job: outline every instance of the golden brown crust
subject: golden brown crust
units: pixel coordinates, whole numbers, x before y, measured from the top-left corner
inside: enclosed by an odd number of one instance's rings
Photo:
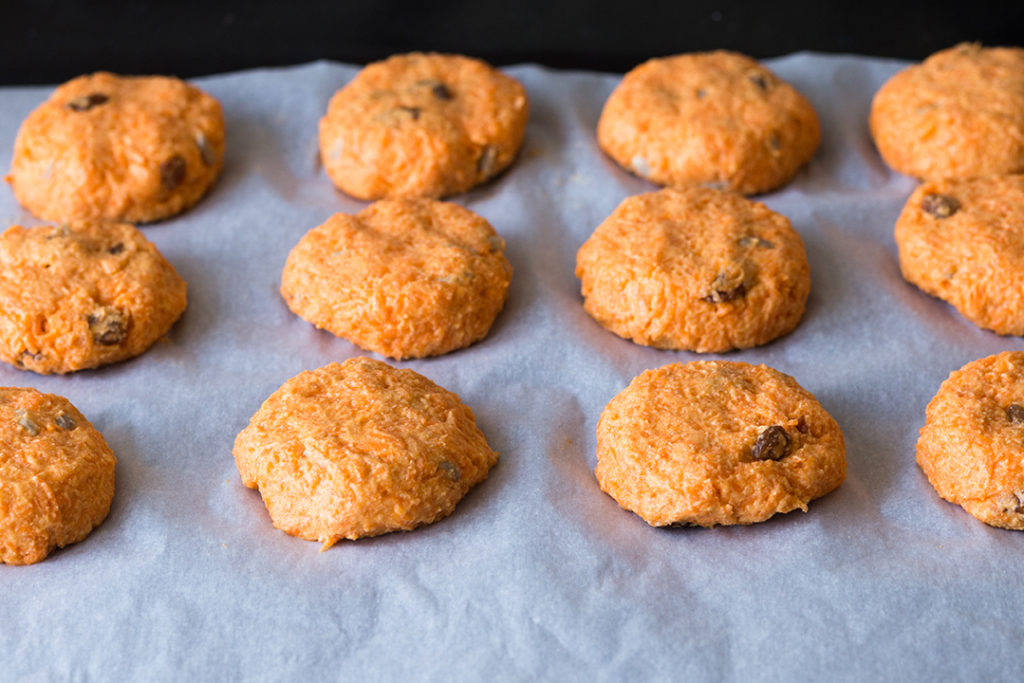
[[[1024,172],[1024,48],[983,48],[979,45],[965,43],[936,53],[920,64],[911,66],[893,76],[874,96],[870,116],[871,132],[881,155],[888,165],[902,173],[924,179],[965,178],[987,175]]]
[[[60,222],[97,219],[147,223],[174,215],[195,204],[215,182],[223,166],[224,126],[220,104],[208,94],[173,77],[124,77],[102,72],[79,77],[62,85],[24,121],[17,136],[9,181],[19,202],[40,218]]]
[[[107,516],[113,496],[116,459],[102,436],[71,403],[62,397],[26,388],[2,387],[0,391],[0,562],[11,564],[29,564],[41,561],[54,549],[82,540]]]
[[[802,241],[785,217],[738,195],[705,188],[688,188],[680,190],[668,189],[627,198],[595,231],[577,253],[576,275],[581,281],[585,309],[602,325],[618,335],[641,344],[664,348],[716,352],[761,345],[791,331],[801,319],[810,287],[810,271]]]
[[[739,362],[699,361],[649,370],[638,376],[604,408],[597,429],[597,477],[602,489],[623,507],[636,513],[653,526],[680,525],[710,526],[755,523],[798,508],[805,511],[808,502],[837,488],[845,477],[845,447],[841,429],[816,399],[792,378],[764,365],[754,366]]]
[[[653,182],[678,187],[706,184],[747,194],[764,192],[785,184],[814,155],[820,140],[820,124],[813,108],[801,94],[758,62],[740,54],[720,51],[708,53],[692,53],[651,60],[629,71],[605,103],[596,133],[601,148],[626,169]]]
[[[168,331],[186,307],[186,283],[141,232],[129,224],[79,222],[60,227],[40,226],[29,228],[14,225],[0,236],[0,359],[17,367],[41,373],[65,373],[116,362],[142,353]]]
[[[963,507],[970,514],[989,525],[1011,529],[1024,529],[1024,356],[1024,352],[1010,351],[972,361],[949,375],[927,407],[926,420],[917,443],[917,461],[932,485],[942,498]]]
[[[923,183],[909,198],[895,226],[895,239],[899,249],[900,266],[905,278],[926,292],[948,302],[975,324],[1001,334],[1024,335],[1024,174],[961,180],[947,180]]]
[[[512,163],[521,144],[528,116],[528,102],[525,89],[515,80],[479,60],[457,55],[410,53],[367,65],[352,81],[333,96],[319,127],[322,164],[331,180],[346,193],[362,199],[409,197],[444,197],[464,191],[491,178]]]
[[[477,427],[472,411],[455,395],[411,370],[401,370],[367,358],[355,358],[298,374],[269,397],[235,441],[234,454],[244,486],[259,489],[274,525],[287,533],[324,544],[325,549],[342,538],[353,539],[410,529],[445,518],[469,489],[484,479],[498,458]]]
[[[459,205],[427,199],[377,201],[356,215],[337,214],[304,236],[289,255],[282,274],[281,293],[293,311],[306,320],[364,348],[395,358],[420,357],[443,354],[483,339],[506,300],[512,269],[504,255],[504,242],[485,219]]]

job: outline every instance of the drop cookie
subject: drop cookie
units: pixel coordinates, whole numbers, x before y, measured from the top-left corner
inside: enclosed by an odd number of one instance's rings
[[[355,215],[337,214],[305,235],[289,254],[282,275],[281,293],[293,312],[311,323],[361,347],[396,359],[437,355],[468,346],[484,337],[506,300],[512,269],[504,255],[504,242],[485,219],[459,205],[427,199],[380,200]]]
[[[927,407],[925,424],[921,430],[916,451],[917,462],[938,494],[944,499],[960,506],[973,516],[989,525],[1011,529],[1024,529],[1024,388],[1024,352],[1010,351],[976,360],[951,373]]]
[[[344,192],[361,199],[412,197],[440,198],[465,191],[492,178],[511,164],[522,142],[529,109],[526,91],[519,82],[477,59],[456,55],[414,53],[395,56],[369,65],[333,96],[319,127],[321,161],[332,182]]]
[[[733,193],[698,187],[636,195],[623,201],[578,250],[576,275],[581,281],[585,310],[607,329],[637,343],[658,348],[718,352],[764,344],[794,329],[802,316],[810,288],[810,272],[802,239],[784,216]]]
[[[54,549],[82,540],[106,518],[113,498],[116,459],[103,437],[67,399],[28,388],[2,387],[0,391],[0,496],[0,562],[15,565],[31,564],[42,560]]]
[[[604,407],[597,429],[597,477],[600,487],[624,508],[639,515],[652,526],[703,526],[752,524],[795,509],[806,511],[808,502],[838,488],[845,476],[845,445],[840,427],[817,400],[791,377],[764,365],[755,366],[740,362],[698,361],[649,370],[639,375]]]
[[[922,63],[908,67],[888,80],[873,98],[870,116],[871,134],[884,161],[897,172],[923,179],[966,178],[986,175],[1024,172],[1024,48],[984,48],[976,44],[962,44],[934,54]]]
[[[486,476],[498,458],[478,428],[471,410],[455,395],[417,373],[366,358],[355,358],[296,375],[267,399],[235,441],[234,455],[243,484],[260,492],[275,527],[291,535],[320,542],[325,549],[342,539],[354,539],[414,528],[437,521],[451,513],[459,500]]]
[[[101,72],[73,79],[61,86],[23,122],[16,139],[9,181],[18,201],[39,218],[60,222],[97,219],[137,223],[165,219],[191,207],[209,190],[223,169],[224,125],[220,104],[213,97],[190,85],[171,77],[127,77]]]
[[[141,354],[170,329],[186,307],[186,283],[141,232],[129,224],[90,222],[86,221],[61,226],[11,227],[0,236],[0,359],[17,367],[40,373],[66,373],[112,363]]]
[[[820,124],[815,110],[799,92],[759,63],[743,55],[724,51],[693,53],[650,60],[628,72],[606,101],[597,127],[597,139],[602,149],[626,170],[658,184],[679,187],[706,184],[747,194],[764,192],[786,184],[813,155],[820,142]]]
[[[895,225],[895,239],[898,246],[900,267],[905,278],[929,294],[950,303],[965,317],[977,325],[1001,334],[1024,335],[1024,174],[959,180],[952,179],[925,183],[918,187],[908,200]]]

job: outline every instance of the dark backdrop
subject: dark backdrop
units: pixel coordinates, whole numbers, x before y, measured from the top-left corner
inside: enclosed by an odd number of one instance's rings
[[[220,3],[173,0],[127,3],[42,0],[1,0],[0,5],[0,83],[55,83],[85,72],[103,69],[126,73],[163,73],[186,77],[252,67],[295,64],[323,58],[360,63],[415,49],[465,53],[499,64],[536,62],[556,67],[624,72],[646,58],[677,52],[729,48],[761,59],[802,50],[871,55],[919,60],[937,50],[967,40],[989,44],[1024,44],[1024,4],[1021,0],[940,2],[840,2],[777,2],[629,0],[508,0],[501,2],[387,0]]]

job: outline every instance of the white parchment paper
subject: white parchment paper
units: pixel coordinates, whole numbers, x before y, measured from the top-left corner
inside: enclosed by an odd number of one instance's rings
[[[845,430],[848,476],[839,490],[799,511],[751,527],[657,530],[601,493],[593,476],[596,422],[605,403],[645,369],[700,356],[640,347],[604,331],[583,312],[574,267],[577,248],[624,197],[656,188],[619,170],[597,147],[593,133],[603,102],[620,77],[519,66],[507,70],[526,84],[532,112],[522,153],[512,169],[487,186],[453,199],[486,217],[506,239],[515,271],[508,304],[484,342],[444,357],[400,363],[459,393],[502,461],[445,521],[413,532],[339,544],[328,551],[273,529],[258,493],[241,487],[231,453],[234,437],[268,395],[296,373],[362,353],[291,314],[277,292],[285,256],[303,234],[334,213],[364,206],[336,191],[316,164],[316,125],[331,94],[354,75],[356,67],[326,63],[197,79],[224,104],[229,142],[224,176],[209,196],[183,216],[143,228],[189,283],[189,309],[164,341],[139,358],[98,370],[51,378],[0,366],[0,384],[30,386],[69,397],[102,432],[118,456],[117,490],[110,516],[89,538],[29,567],[0,566],[0,679],[7,680],[840,680],[1018,680],[1024,658],[1024,534],[989,528],[937,497],[914,462],[914,446],[927,403],[948,373],[973,359],[1024,345],[979,329],[900,278],[891,228],[915,182],[887,170],[874,150],[865,126],[872,94],[902,63],[801,53],[768,64],[810,98],[823,120],[823,142],[815,158],[788,186],[760,199],[790,218],[806,243],[814,281],[806,315],[795,332],[765,347],[715,357],[767,364],[792,375],[817,396]],[[17,128],[50,88],[0,89],[0,158],[9,161]],[[0,220],[8,223],[37,224],[0,186]]]

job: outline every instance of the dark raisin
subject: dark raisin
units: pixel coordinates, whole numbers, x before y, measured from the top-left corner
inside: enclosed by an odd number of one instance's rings
[[[76,97],[70,100],[67,105],[72,110],[78,112],[86,111],[96,106],[106,103],[110,99],[107,95],[100,93],[92,93],[88,95]]]
[[[124,244],[119,242],[115,244],[108,249],[108,253],[112,255],[116,255],[121,253],[125,250]]]
[[[485,178],[490,177],[496,171],[497,157],[497,148],[489,145],[484,147],[477,162],[477,171],[479,175]]]
[[[697,89],[696,94],[697,99],[703,99],[707,95],[706,90],[702,89]]]
[[[806,421],[805,416],[801,415],[798,419],[796,426],[797,431],[802,434],[807,434],[809,431],[809,427]]]
[[[1006,414],[1009,421],[1013,423],[1024,423],[1024,406],[1017,404],[1012,404],[1006,408]]]
[[[753,458],[757,460],[779,460],[787,455],[791,442],[791,438],[784,428],[778,425],[773,425],[762,431],[754,445],[752,451]]]
[[[441,460],[438,464],[438,468],[443,471],[453,482],[457,482],[461,477],[461,472],[457,465],[447,460]]]
[[[95,342],[101,345],[108,346],[116,345],[123,341],[127,334],[127,316],[116,308],[110,307],[102,307],[87,316],[87,322]]]
[[[443,100],[450,100],[454,99],[454,95],[450,89],[443,83],[437,83],[432,87],[431,91],[434,97]]]
[[[770,135],[768,143],[772,150],[777,151],[781,150],[781,141],[778,133],[774,132]]]
[[[412,120],[417,120],[421,113],[421,109],[417,107],[403,106],[399,106],[395,109],[406,113],[410,116]]]
[[[710,303],[720,303],[732,301],[745,295],[746,291],[745,283],[742,280],[742,274],[738,275],[734,274],[730,275],[723,272],[717,275],[711,284],[709,291],[701,300]]]
[[[922,210],[940,219],[947,218],[956,213],[960,208],[960,202],[955,198],[950,196],[935,194],[928,194],[923,197],[921,204]]]
[[[76,423],[73,418],[65,413],[60,412],[55,419],[55,422],[61,429],[69,431],[75,429]]]
[[[767,80],[764,75],[757,73],[749,75],[749,80],[754,84],[761,90],[766,92],[769,88],[769,84]]]
[[[165,189],[172,190],[178,187],[184,181],[186,170],[186,161],[179,155],[174,155],[160,165],[161,182]]]

